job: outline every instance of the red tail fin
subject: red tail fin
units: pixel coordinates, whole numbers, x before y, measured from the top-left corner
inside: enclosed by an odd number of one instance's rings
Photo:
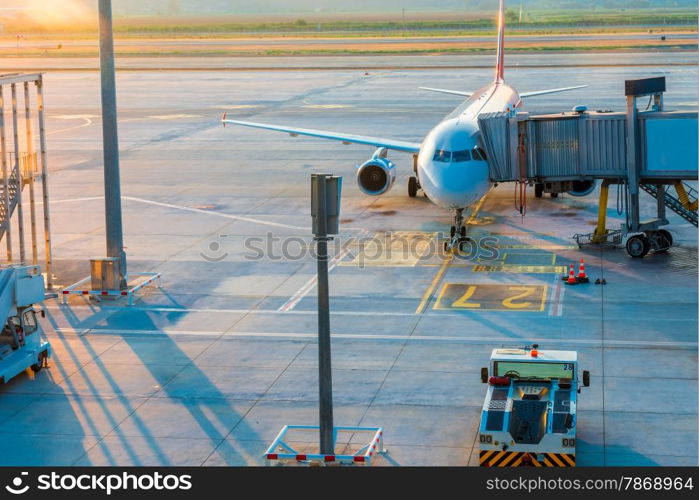
[[[504,0],[500,0],[498,18],[498,34],[497,57],[495,80],[496,83],[504,82],[504,37],[505,27],[504,4]]]

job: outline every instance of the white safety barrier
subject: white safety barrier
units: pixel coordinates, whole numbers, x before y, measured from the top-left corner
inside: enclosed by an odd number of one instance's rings
[[[337,443],[337,436],[338,432],[363,433],[368,432],[372,434],[372,439],[353,454],[316,454],[300,453],[284,440],[290,431],[298,430],[319,432],[319,426],[297,425],[285,425],[266,451],[265,456],[269,463],[275,461],[295,461],[301,463],[316,463],[322,465],[336,463],[348,465],[371,465],[372,458],[377,454],[381,454],[387,452],[383,447],[383,428],[377,427],[367,427],[347,426],[335,427],[333,431],[333,442]]]
[[[154,282],[159,281],[161,277],[161,273],[130,273],[127,277],[127,283],[130,278],[137,277],[145,277],[146,279],[134,285],[130,286],[125,290],[103,290],[81,289],[79,287],[90,281],[91,277],[89,276],[69,286],[62,290],[63,304],[66,304],[69,295],[82,295],[105,296],[128,296],[128,306],[133,306],[135,292]],[[160,286],[158,283],[156,286]]]

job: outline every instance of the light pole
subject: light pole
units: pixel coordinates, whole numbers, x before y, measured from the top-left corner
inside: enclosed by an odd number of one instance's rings
[[[104,188],[107,256],[117,260],[115,270],[120,290],[126,288],[126,280],[127,270],[126,255],[123,248],[123,238],[121,205],[118,137],[114,55],[111,0],[99,0],[99,32],[102,116],[104,171]]]

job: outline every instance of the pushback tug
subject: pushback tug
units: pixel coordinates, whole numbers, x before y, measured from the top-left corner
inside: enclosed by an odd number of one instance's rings
[[[479,466],[494,467],[526,466],[567,467],[575,466],[576,454],[577,396],[579,390],[577,351],[539,350],[537,344],[520,349],[494,349],[491,354],[490,367],[481,369],[481,381],[489,385],[483,408],[479,431]],[[582,371],[582,386],[589,386],[589,371]]]

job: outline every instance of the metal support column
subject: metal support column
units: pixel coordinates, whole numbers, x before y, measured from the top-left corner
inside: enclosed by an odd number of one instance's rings
[[[39,141],[41,161],[41,173],[44,227],[45,253],[46,266],[45,266],[47,289],[53,289],[53,277],[52,273],[53,267],[51,241],[49,200],[48,177],[48,170],[46,150],[45,123],[43,93],[43,78],[40,74],[36,82],[37,88],[37,108],[39,124]]]
[[[99,0],[99,12],[101,91],[104,163],[104,183],[107,256],[118,258],[120,264],[119,275],[120,289],[126,288],[126,278],[127,272],[126,257],[123,247],[122,216],[121,205],[118,136],[114,54],[112,24],[112,15],[111,0]]]
[[[3,180],[3,198],[5,209],[5,232],[7,259],[10,264],[13,260],[12,247],[12,237],[10,211],[9,182],[9,175],[7,159],[8,154],[7,149],[5,129],[4,87],[0,84],[0,150]]]
[[[639,187],[639,179],[637,147],[638,138],[637,131],[637,120],[636,97],[631,95],[626,95],[626,110],[627,114],[626,121],[627,134],[626,141],[626,156],[627,176],[628,180],[627,185],[629,200],[628,208],[629,224],[627,231],[632,232],[637,232],[640,226]]]
[[[35,163],[36,158],[34,154],[34,147],[32,137],[32,131],[30,107],[29,86],[29,82],[24,81],[24,88],[25,123],[26,133],[26,147],[25,166],[28,171],[29,192],[30,200],[30,211],[32,258],[32,265],[38,265],[37,235],[34,179]]]
[[[17,192],[16,190],[17,204],[19,250],[20,256],[20,264],[26,264],[25,254],[24,221],[22,203],[22,174],[19,162],[18,114],[17,97],[17,93],[16,84],[12,82],[11,87],[13,132],[14,150],[14,161],[13,172],[17,172]],[[9,206],[8,213],[9,215]]]
[[[316,182],[311,184],[316,190],[315,197],[316,203],[317,231],[314,238],[317,243],[317,266],[318,282],[317,286],[318,306],[318,343],[319,365],[319,414],[320,436],[320,453],[333,456],[335,447],[334,436],[332,385],[331,352],[329,305],[328,260],[327,242],[329,238],[327,234],[327,175],[312,175]]]
[[[657,216],[663,223],[667,223],[666,216],[665,218],[666,213],[665,202],[665,186],[662,184],[657,184],[656,186],[657,192],[656,196],[657,206]]]
[[[606,218],[608,202],[609,185],[611,184],[610,179],[604,179],[600,188],[598,211],[598,218],[597,225],[593,234],[592,239],[592,243],[600,243],[605,241],[607,233],[606,224]]]

